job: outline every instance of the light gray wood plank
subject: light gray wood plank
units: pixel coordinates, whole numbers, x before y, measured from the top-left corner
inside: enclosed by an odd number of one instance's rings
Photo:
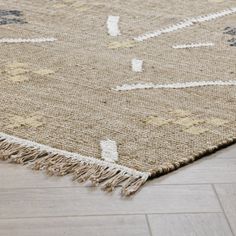
[[[166,236],[225,236],[232,236],[231,231],[223,214],[219,213],[206,213],[202,214],[181,214],[153,215],[149,215],[148,218],[153,236],[157,236],[161,235]]]
[[[236,184],[218,184],[214,186],[216,187],[215,188],[225,212],[233,231],[236,236]]]
[[[179,169],[169,174],[153,180],[149,183],[154,185],[163,184],[188,184],[223,183],[236,183],[236,154],[234,159],[225,157],[225,159],[204,158],[189,165]]]
[[[7,188],[23,188],[44,187],[64,187],[73,186],[82,187],[82,185],[72,181],[72,177],[70,176],[65,176],[61,177],[51,176],[46,175],[44,172],[40,171],[34,171],[29,168],[25,166],[15,164],[11,164],[1,161],[0,162],[0,189]]]
[[[0,220],[0,235],[9,236],[43,236],[50,236],[54,235],[61,236],[81,236],[85,235],[94,236],[119,236],[123,235],[136,236],[149,236],[148,227],[145,220],[145,216],[94,216],[92,217],[72,217],[50,218],[19,219]]]
[[[0,218],[30,217],[51,216],[97,215],[118,214],[133,214],[156,213],[194,212],[219,212],[221,209],[211,186],[206,185],[182,186],[157,186],[145,187],[134,196],[127,198],[122,198],[119,192],[115,192],[114,194],[107,194],[97,189],[95,192],[93,188],[53,188],[31,189],[2,189],[0,192]]]
[[[226,159],[224,158],[231,159],[235,159],[236,157],[236,144],[235,144],[233,145],[232,145],[226,148],[224,148],[211,155],[213,158],[222,159]]]

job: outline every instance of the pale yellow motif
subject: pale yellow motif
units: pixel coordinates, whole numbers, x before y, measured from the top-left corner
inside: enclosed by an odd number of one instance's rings
[[[111,42],[108,46],[109,49],[126,48],[131,48],[137,45],[135,41],[133,40],[129,40],[127,41],[119,42],[117,41]]]
[[[32,127],[35,128],[39,127],[43,125],[42,118],[43,117],[39,116],[38,115],[26,118],[27,117],[17,116],[18,115],[11,117],[10,120],[10,126],[9,124],[8,128],[18,128],[24,126]]]
[[[7,70],[6,73],[11,76],[14,76],[24,74],[29,72],[30,71],[24,68],[15,68],[13,69]]]
[[[182,110],[175,110],[170,113],[176,117],[174,118],[167,119],[155,116],[150,116],[143,120],[143,123],[147,124],[151,124],[156,126],[159,127],[167,125],[173,125],[173,124],[181,126],[183,128],[182,131],[191,134],[195,135],[199,135],[206,132],[210,132],[208,131],[210,130],[202,125],[210,124],[214,126],[220,126],[224,124],[228,123],[228,121],[212,117],[205,119],[199,119],[198,117],[194,117],[194,115],[188,111]]]
[[[24,63],[13,62],[15,63],[8,64],[4,66],[4,70],[2,70],[2,74],[9,80],[13,82],[19,82],[28,81],[30,77],[30,73],[36,74],[42,76],[47,76],[56,72],[53,71],[48,69],[36,69],[36,70],[29,65]]]
[[[194,126],[192,127],[191,127],[187,129],[183,130],[186,132],[191,134],[198,135],[206,132],[209,131],[208,129],[200,127]]]
[[[171,123],[172,120],[165,119],[153,116],[151,116],[147,118],[144,120],[144,123],[149,124],[151,124],[159,127],[167,124]]]
[[[55,7],[58,8],[64,8],[64,7],[72,5],[74,2],[75,4],[75,0],[63,0],[59,3],[57,3],[53,6]]]
[[[24,63],[14,62],[15,63],[8,64],[4,67],[12,69],[17,68],[24,68],[28,67],[28,64]]]
[[[28,69],[28,65],[23,63],[14,62],[14,63],[9,64],[5,65],[5,68],[4,73],[7,78],[11,81],[16,82],[20,82],[29,80],[29,79],[26,75],[31,71]]]
[[[76,2],[71,5],[71,6],[76,9],[76,10],[81,12],[89,10],[89,9],[92,7],[87,4],[82,4],[78,2]]]
[[[208,0],[208,2],[213,3],[220,3],[226,1],[224,0]]]
[[[154,116],[148,116],[145,120],[144,118],[143,123],[147,124],[151,124],[156,126],[159,127],[167,125],[171,125],[176,124],[174,125],[179,125],[183,128],[182,131],[191,134],[195,135],[199,135],[203,133],[207,132],[211,129],[209,127],[205,128],[204,125],[209,125],[216,126],[218,127],[223,125],[229,123],[229,121],[213,117],[206,118],[204,119],[200,119],[190,112],[185,110],[178,109],[170,112],[170,113],[173,117],[174,114],[174,118],[167,119],[153,115]]]
[[[51,75],[49,74],[54,74],[55,72],[51,70],[47,69],[42,69],[38,70],[32,72],[34,73],[42,76]]]
[[[53,8],[58,9],[63,8],[67,5],[63,4],[55,4],[54,3]]]
[[[205,120],[195,119],[190,117],[187,117],[183,118],[173,121],[174,124],[178,124],[182,126],[184,126],[189,128],[193,126],[200,125],[198,124],[202,124],[206,121]]]
[[[69,7],[81,12],[86,11],[90,9],[91,9],[92,6],[88,5],[90,4],[85,4],[77,1],[75,0],[65,0],[61,1],[61,3],[54,4],[53,7],[57,9],[68,7]]]
[[[14,82],[19,82],[28,81],[29,79],[30,78],[24,75],[15,75],[17,76],[12,76],[8,79]]]
[[[170,113],[178,117],[186,117],[192,115],[192,113],[188,111],[179,109],[173,111]]]
[[[75,2],[75,0],[63,0],[64,3],[71,3],[71,4]]]
[[[212,125],[215,126],[221,126],[230,122],[227,120],[225,120],[217,118],[211,118],[206,120],[207,123]]]

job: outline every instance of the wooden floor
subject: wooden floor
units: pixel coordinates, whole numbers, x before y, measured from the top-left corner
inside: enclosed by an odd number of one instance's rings
[[[121,198],[118,192],[107,194],[95,188],[78,184],[71,181],[70,177],[48,177],[39,172],[34,172],[21,166],[0,162],[0,236],[7,236],[88,236],[187,236],[236,236],[236,145],[228,148],[167,175],[149,182],[139,193],[130,198]]]

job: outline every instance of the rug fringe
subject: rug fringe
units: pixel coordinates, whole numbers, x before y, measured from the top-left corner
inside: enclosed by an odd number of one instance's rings
[[[0,160],[2,160],[10,162],[29,166],[34,170],[44,170],[48,175],[61,176],[70,174],[73,176],[73,180],[83,183],[89,181],[96,186],[102,184],[102,189],[108,192],[112,191],[117,187],[122,186],[121,195],[128,196],[138,191],[142,185],[146,182],[150,175],[149,173],[137,171],[120,165],[99,160],[94,158],[82,156],[81,155],[60,150],[26,140],[0,133]]]

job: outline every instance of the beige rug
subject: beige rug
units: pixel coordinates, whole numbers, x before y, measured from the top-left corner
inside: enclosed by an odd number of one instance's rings
[[[0,2],[0,102],[0,159],[24,164],[34,169],[44,169],[48,174],[59,175],[72,174],[74,179],[83,182],[88,180],[110,191],[122,184],[122,193],[126,196],[135,192],[149,179],[167,173],[236,141],[236,24],[236,5],[234,0],[167,1],[163,0],[134,1],[50,0],[14,0]]]

